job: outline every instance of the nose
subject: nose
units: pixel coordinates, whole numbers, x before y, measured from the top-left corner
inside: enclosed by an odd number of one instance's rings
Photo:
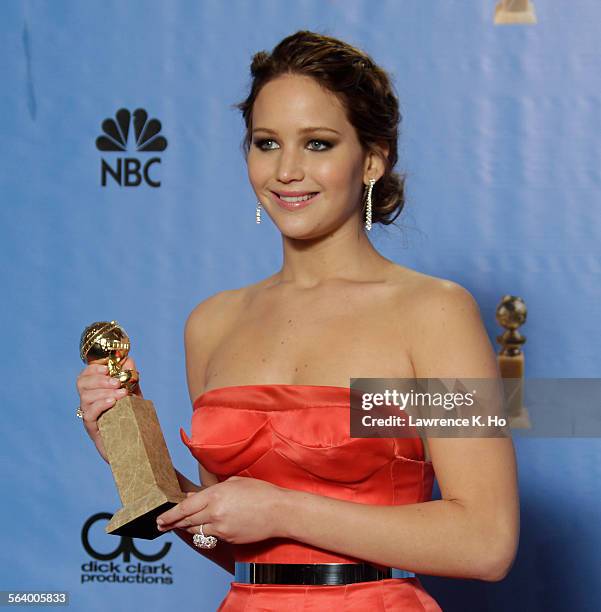
[[[280,182],[285,183],[295,180],[302,180],[304,177],[304,173],[302,161],[300,153],[293,149],[286,150],[282,150],[279,157],[277,169],[277,178]]]

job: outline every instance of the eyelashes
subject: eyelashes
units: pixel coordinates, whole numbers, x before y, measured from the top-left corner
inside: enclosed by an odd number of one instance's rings
[[[253,145],[260,150],[264,151],[273,149],[273,147],[265,146],[269,143],[275,142],[271,139],[256,139],[258,140],[253,140]]]
[[[307,145],[318,144],[318,148],[311,148],[312,151],[320,152],[328,150],[332,148],[333,144],[328,141],[320,139],[312,139],[307,142]],[[275,148],[268,143],[275,143],[275,139],[257,139],[253,141],[253,145],[260,150],[265,151],[275,150]]]

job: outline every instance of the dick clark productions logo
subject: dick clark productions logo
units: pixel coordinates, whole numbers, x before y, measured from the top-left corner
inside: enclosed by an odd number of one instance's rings
[[[164,151],[167,147],[167,139],[160,134],[162,126],[158,119],[148,119],[148,113],[142,107],[134,110],[133,115],[128,109],[122,108],[117,111],[115,118],[107,118],[102,123],[103,134],[96,139],[96,146],[98,150],[105,152],[125,152],[134,147],[127,147],[131,139],[135,148],[136,152],[141,154]],[[120,186],[135,187],[141,185],[143,181],[151,187],[156,188],[161,187],[161,182],[156,179],[155,168],[151,176],[151,167],[161,164],[161,160],[158,156],[147,159],[144,154],[140,157],[113,157],[110,162],[102,157],[101,164],[101,185],[105,188],[109,177]]]
[[[82,529],[81,536],[82,544],[91,559],[81,565],[81,583],[96,583],[103,582],[114,583],[173,584],[173,578],[172,567],[164,562],[156,563],[165,558],[171,547],[171,543],[167,542],[154,553],[144,553],[137,548],[134,540],[130,537],[122,536],[118,539],[114,536],[106,535],[102,529],[102,539],[107,539],[114,548],[108,551],[100,551],[95,549],[90,542],[90,531],[98,523],[109,521],[112,515],[103,511],[88,518]],[[138,561],[134,561],[131,557],[135,557]]]

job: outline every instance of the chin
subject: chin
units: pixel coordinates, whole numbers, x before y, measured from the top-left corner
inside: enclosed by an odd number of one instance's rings
[[[311,239],[319,237],[327,233],[327,231],[324,224],[313,222],[309,222],[306,220],[298,220],[288,220],[276,225],[280,233],[285,237],[292,239]]]

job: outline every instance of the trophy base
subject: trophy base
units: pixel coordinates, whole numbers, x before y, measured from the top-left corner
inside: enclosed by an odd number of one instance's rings
[[[534,6],[531,1],[527,3],[527,9],[520,11],[509,11],[504,9],[503,2],[499,2],[496,7],[494,23],[498,25],[525,24],[536,24],[537,20]]]
[[[531,429],[532,427],[528,412],[524,406],[518,415],[512,416],[509,417],[509,422],[510,428],[515,429]]]
[[[156,517],[174,506],[185,498],[185,494],[172,493],[167,494],[159,489],[154,489],[140,499],[122,508],[115,513],[106,528],[106,532],[110,534],[152,540],[165,533],[158,530],[156,526]]]

